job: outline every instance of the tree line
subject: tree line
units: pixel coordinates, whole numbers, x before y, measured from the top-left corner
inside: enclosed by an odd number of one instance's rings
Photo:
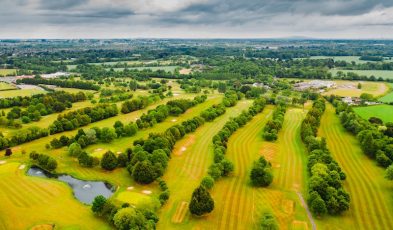
[[[14,107],[7,113],[6,118],[8,120],[7,124],[11,124],[15,126],[16,119],[20,119],[24,123],[29,123],[32,121],[39,121],[42,116],[48,115],[54,113],[58,113],[63,111],[68,108],[71,108],[73,103],[86,100],[86,95],[82,92],[75,94],[67,93],[63,91],[56,91],[56,92],[29,98],[24,98],[19,106]],[[24,109],[20,108],[22,107],[27,107]]]
[[[356,136],[364,153],[369,157],[376,160],[380,166],[385,168],[392,164],[393,160],[393,123],[387,123],[383,129],[378,128],[382,125],[380,122],[372,123],[362,118],[354,112],[352,108],[345,103],[341,101],[339,97],[332,96],[328,99],[335,106],[336,110],[336,114],[338,114],[342,125],[347,130]],[[374,121],[378,119],[370,119],[370,121]]]
[[[92,82],[82,81],[77,80],[77,81],[73,80],[69,80],[51,79],[46,79],[39,77],[36,77],[32,78],[28,78],[18,79],[17,81],[18,85],[20,83],[35,85],[41,85],[39,84],[48,85],[53,85],[65,88],[73,88],[89,90],[99,90],[100,86],[97,85]]]
[[[273,115],[272,119],[267,122],[263,130],[263,138],[268,141],[273,141],[277,140],[279,131],[282,127],[286,110],[287,109],[285,104],[281,104],[276,107],[276,108],[273,114]]]
[[[322,216],[328,213],[331,215],[339,214],[349,209],[350,197],[348,193],[344,189],[342,185],[342,180],[345,180],[346,176],[338,164],[333,158],[328,149],[324,138],[321,139],[317,137],[317,131],[320,124],[320,120],[325,110],[325,103],[323,99],[320,98],[315,101],[311,110],[307,114],[301,125],[301,137],[303,142],[306,146],[309,153],[308,156],[307,170],[310,175],[308,193],[308,203],[312,212],[318,216]]]
[[[228,176],[234,169],[234,164],[224,157],[227,150],[227,144],[230,136],[238,129],[242,127],[256,115],[262,111],[266,104],[266,100],[262,98],[254,100],[253,105],[246,111],[244,111],[238,116],[229,120],[218,133],[214,136],[212,140],[214,148],[214,160],[213,164],[209,166],[208,175],[202,179],[201,183],[194,191],[191,198],[189,209],[192,214],[199,216],[209,213],[214,209],[214,201],[207,190],[210,189],[214,186],[215,181],[224,176]],[[233,106],[231,103],[227,105]]]

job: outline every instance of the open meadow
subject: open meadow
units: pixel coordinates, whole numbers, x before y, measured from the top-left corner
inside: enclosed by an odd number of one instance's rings
[[[345,97],[359,97],[363,93],[367,93],[372,95],[375,97],[382,96],[388,93],[390,89],[390,87],[387,83],[381,82],[356,81],[335,80],[333,81],[337,84],[336,88],[330,89],[323,93],[323,95],[335,95]],[[362,85],[361,90],[357,87],[359,83]]]
[[[354,111],[363,118],[368,120],[371,117],[375,117],[379,118],[384,122],[393,122],[393,106],[391,105],[374,105],[372,106],[356,107],[355,106]]]
[[[15,69],[0,69],[0,76],[2,76],[15,75],[17,70]]]
[[[330,71],[334,77],[335,75],[336,77],[337,72],[340,71],[345,73],[352,72],[362,76],[366,76],[368,77],[373,76],[377,78],[381,77],[384,79],[393,79],[393,71],[385,70],[347,70],[335,69],[331,69]]]

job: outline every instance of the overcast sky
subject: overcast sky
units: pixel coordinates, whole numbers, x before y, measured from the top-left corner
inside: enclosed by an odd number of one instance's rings
[[[270,38],[304,36],[318,38],[373,38],[382,39],[393,38],[393,0],[0,0],[0,38],[137,38],[146,37],[179,38]]]

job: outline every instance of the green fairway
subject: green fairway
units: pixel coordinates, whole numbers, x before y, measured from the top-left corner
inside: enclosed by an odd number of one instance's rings
[[[234,133],[230,138],[228,144],[228,151],[226,155],[235,165],[235,170],[233,175],[219,180],[216,184],[212,191],[212,195],[215,200],[215,209],[208,217],[200,219],[192,218],[191,220],[196,222],[196,226],[205,229],[255,229],[261,215],[263,211],[272,210],[278,221],[281,229],[287,229],[296,223],[308,225],[306,214],[297,197],[295,191],[301,191],[304,176],[303,172],[304,156],[302,156],[302,145],[299,138],[299,130],[300,124],[304,115],[300,110],[288,110],[286,117],[286,122],[284,122],[283,133],[280,133],[279,138],[280,142],[272,143],[263,141],[261,134],[261,130],[272,114],[273,108],[267,106],[263,112],[258,115],[245,126]],[[264,155],[268,160],[272,162],[275,176],[273,184],[267,188],[254,188],[249,183],[249,173],[253,161],[257,159],[259,155]],[[289,162],[288,157],[293,160]],[[297,174],[293,175],[294,170]]]
[[[371,117],[377,117],[381,119],[382,119],[383,122],[393,122],[393,106],[389,105],[373,105],[375,106],[355,107],[354,106],[354,111],[358,114],[363,118],[365,119],[369,119]]]
[[[393,184],[384,178],[384,172],[382,168],[377,167],[375,162],[367,157],[360,148],[357,139],[345,130],[340,123],[338,118],[332,105],[328,104],[325,113],[321,119],[320,136],[326,137],[328,146],[332,155],[337,161],[346,173],[347,177],[344,183],[345,189],[350,193],[351,199],[350,209],[341,216],[333,217],[325,217],[318,222],[322,229],[370,229],[370,225],[374,229],[393,229],[393,202],[392,198]]]
[[[393,71],[385,70],[345,70],[335,69],[331,69],[330,71],[334,77],[338,71],[341,71],[345,73],[352,72],[362,76],[367,76],[369,77],[373,75],[374,76],[377,78],[381,77],[384,79],[393,79]]]
[[[207,123],[195,131],[195,133],[187,135],[183,140],[179,141],[176,145],[167,171],[164,175],[164,179],[167,183],[171,193],[171,196],[167,203],[160,212],[160,221],[158,224],[158,229],[189,229],[198,224],[197,220],[190,217],[187,204],[195,187],[199,184],[202,178],[207,174],[207,170],[213,159],[211,140],[216,133],[220,130],[230,117],[235,117],[242,111],[246,109],[251,105],[251,101],[241,101],[234,107],[228,108],[225,114],[217,118],[213,122]]]
[[[107,229],[111,229],[106,222],[94,216],[89,207],[82,204],[75,200],[70,187],[64,183],[37,177],[33,177],[25,175],[25,169],[20,169],[20,163],[12,162],[7,162],[0,165],[0,187],[1,191],[0,200],[1,204],[0,215],[0,229],[29,229],[35,225],[46,224],[55,224],[56,229],[98,229],[102,230]]]

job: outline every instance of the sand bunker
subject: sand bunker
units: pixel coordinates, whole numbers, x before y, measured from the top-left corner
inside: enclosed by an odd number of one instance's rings
[[[132,186],[128,187],[127,186],[127,190],[129,190],[129,191],[134,189],[134,187]]]
[[[22,170],[25,168],[25,165],[23,164],[19,166],[19,169]]]
[[[177,121],[177,119],[173,119],[170,121],[175,122]]]
[[[95,152],[102,151],[104,149],[100,148],[98,148],[94,150]]]
[[[142,193],[148,195],[150,195],[152,192],[153,191],[147,190],[143,190]]]
[[[5,164],[7,162],[5,161],[0,161],[0,165]]]

